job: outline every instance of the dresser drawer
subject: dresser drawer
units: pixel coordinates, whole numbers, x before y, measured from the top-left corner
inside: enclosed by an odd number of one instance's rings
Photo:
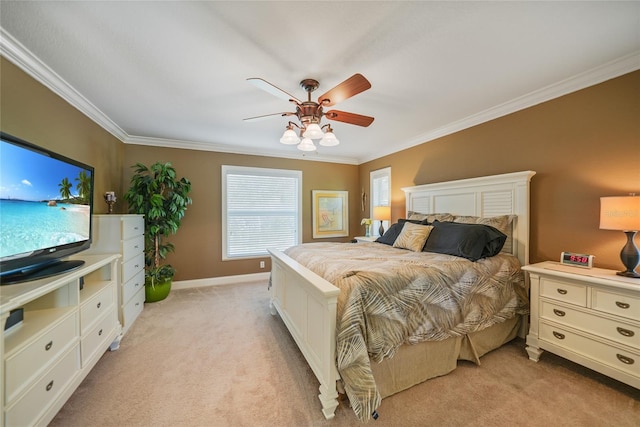
[[[112,337],[112,333],[115,329],[116,323],[114,315],[108,313],[107,315],[103,316],[93,328],[82,337],[81,344],[82,364],[83,368],[92,358],[96,352],[102,350],[101,353],[105,351],[111,342]]]
[[[33,378],[48,368],[55,359],[77,341],[77,313],[64,319],[32,343],[6,360],[5,365],[5,382],[6,402],[9,403],[22,390],[26,387]]]
[[[123,320],[124,324],[123,335],[128,330],[131,325],[136,319],[144,308],[145,294],[144,288],[141,288],[132,298],[125,306],[123,310]]]
[[[128,281],[122,285],[122,299],[121,304],[126,305],[135,293],[144,288],[145,280],[145,273],[144,269],[138,272]]]
[[[549,301],[541,300],[541,318],[582,330],[628,346],[634,347],[640,350],[640,327],[624,322],[600,317],[590,313],[558,305]]]
[[[102,314],[111,310],[115,302],[114,297],[113,286],[108,286],[101,290],[100,292],[93,296],[81,306],[80,314],[81,334],[84,335],[89,328],[93,327],[93,325]]]
[[[633,352],[622,349],[593,340],[589,338],[543,322],[540,326],[540,339],[579,354],[607,366],[634,376],[640,378],[640,352]]]
[[[601,289],[595,288],[594,287],[592,297],[592,308],[604,312],[636,320],[640,320],[640,297],[625,295]]]
[[[555,280],[547,278],[541,278],[540,283],[540,294],[545,297],[585,307],[587,299],[587,287],[581,284]]]
[[[144,235],[139,235],[123,241],[122,246],[122,258],[125,262],[129,260],[138,255],[144,251]]]
[[[140,235],[144,233],[144,218],[141,216],[122,216],[122,239],[127,240],[135,236]]]
[[[74,379],[80,368],[79,357],[79,349],[77,344],[72,350],[65,354],[49,371],[44,373],[41,377],[14,405],[8,406],[5,420],[7,426],[27,426],[34,425],[52,403],[66,388]]]
[[[135,274],[144,269],[145,266],[144,255],[145,254],[141,253],[139,255],[123,263],[122,270],[122,282],[125,283],[129,281]]]

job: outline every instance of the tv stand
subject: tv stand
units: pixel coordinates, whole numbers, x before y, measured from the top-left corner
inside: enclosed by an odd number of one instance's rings
[[[70,260],[57,260],[31,268],[30,269],[7,275],[2,277],[0,284],[3,285],[10,285],[45,278],[72,271],[82,266],[85,262],[84,260],[76,259],[72,259]]]
[[[121,328],[118,318],[117,296],[119,254],[74,256],[75,270],[51,277],[1,287],[0,304],[0,377],[0,427],[48,424],[120,334]],[[5,323],[12,310],[23,308],[23,320],[9,329],[4,331]],[[80,291],[81,280],[85,284]]]

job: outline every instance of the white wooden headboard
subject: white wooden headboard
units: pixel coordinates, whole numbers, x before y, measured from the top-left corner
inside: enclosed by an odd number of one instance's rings
[[[529,264],[530,179],[536,174],[535,170],[518,172],[414,186],[402,188],[405,193],[407,214],[411,212],[428,213],[448,213],[456,215],[466,215],[484,217],[489,217],[501,215],[517,215],[513,229],[513,254],[518,257],[522,265]]]

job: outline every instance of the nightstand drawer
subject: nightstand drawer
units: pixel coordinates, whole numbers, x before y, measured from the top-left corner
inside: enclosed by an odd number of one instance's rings
[[[615,369],[632,375],[636,377],[640,377],[640,352],[633,352],[597,341],[589,338],[543,322],[540,326],[540,339],[581,355]]]
[[[640,297],[630,296],[596,288],[593,290],[592,299],[592,308],[604,312],[632,319],[640,320]]]
[[[558,305],[548,301],[541,300],[541,318],[582,330],[619,343],[636,348],[640,351],[640,327],[623,322],[600,317],[586,312]]]
[[[122,260],[125,262],[129,260],[138,255],[144,251],[144,235],[140,235],[124,241],[123,242]]]
[[[39,381],[35,383],[33,387],[13,405],[6,411],[6,426],[29,426],[34,425],[47,409],[54,400],[67,388],[68,384],[74,380],[77,372],[80,368],[78,347],[77,345],[63,357],[49,372],[44,373]]]
[[[141,216],[122,216],[122,239],[127,240],[135,236],[140,235],[144,233],[144,218]]]
[[[541,278],[541,287],[540,292],[541,296],[585,307],[587,299],[587,287],[581,284],[555,280],[547,278]]]

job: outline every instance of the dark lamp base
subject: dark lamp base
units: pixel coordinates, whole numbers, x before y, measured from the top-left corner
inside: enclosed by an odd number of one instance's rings
[[[634,271],[623,271],[615,273],[617,274],[617,275],[630,278],[636,278],[640,279],[640,274],[639,274]]]

